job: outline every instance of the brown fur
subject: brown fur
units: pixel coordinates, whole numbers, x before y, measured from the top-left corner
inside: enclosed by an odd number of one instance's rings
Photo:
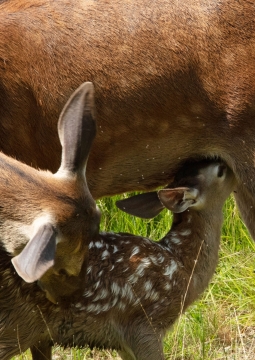
[[[236,196],[243,218],[251,233],[255,238],[255,169],[254,162],[255,140],[254,134],[255,96],[255,48],[254,21],[255,13],[253,2],[228,0],[183,0],[177,1],[163,0],[103,0],[97,1],[8,0],[0,2],[0,147],[3,152],[14,156],[30,165],[55,171],[59,167],[60,147],[56,130],[58,115],[65,102],[75,88],[84,81],[93,81],[96,88],[96,102],[99,133],[92,150],[88,166],[88,180],[91,191],[95,198],[133,190],[145,190],[166,184],[176,171],[181,161],[194,156],[222,157],[233,170],[239,185]]]
[[[171,185],[184,195],[180,200],[174,201],[176,189],[160,190],[158,194],[167,207],[180,213],[174,214],[173,224],[167,235],[158,243],[142,237],[128,234],[101,233],[89,245],[89,257],[87,275],[83,280],[85,287],[84,293],[69,306],[64,308],[52,304],[45,299],[44,295],[34,284],[26,284],[13,272],[6,252],[0,249],[0,336],[0,358],[6,360],[32,346],[33,360],[51,360],[50,345],[56,343],[65,346],[93,346],[117,349],[124,360],[159,360],[164,359],[162,344],[164,335],[181,313],[204,291],[213,275],[217,264],[222,220],[222,208],[225,200],[236,185],[232,172],[221,163],[198,163],[187,167],[194,170],[192,175],[180,173],[181,177],[177,178]],[[186,198],[195,193],[191,203]],[[218,177],[220,168],[222,176]]]
[[[83,284],[82,279],[86,270],[86,260],[88,256],[88,243],[98,234],[100,214],[86,184],[85,169],[90,147],[96,132],[96,125],[93,117],[94,105],[93,87],[91,83],[84,83],[72,95],[62,111],[58,125],[59,133],[62,145],[62,156],[61,165],[56,175],[49,172],[37,170],[14,159],[0,153],[0,196],[2,201],[0,208],[0,245],[13,257],[12,262],[17,272],[25,281],[30,282],[40,280],[39,284],[45,291],[49,299],[55,302],[64,301],[70,296],[82,292]]]

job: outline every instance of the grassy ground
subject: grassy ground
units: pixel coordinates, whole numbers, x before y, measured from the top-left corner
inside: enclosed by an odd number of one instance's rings
[[[223,230],[219,265],[210,286],[200,301],[196,302],[180,319],[175,325],[174,329],[168,334],[164,341],[166,358],[170,360],[212,360],[228,359],[235,360],[255,360],[255,246],[238,215],[233,199],[229,199],[224,209],[225,217]],[[115,210],[115,197],[98,202],[103,214],[101,225],[102,230],[123,231],[150,237],[154,239],[160,239],[170,227],[170,214],[166,211],[162,212],[157,218],[149,221],[141,220]],[[68,349],[64,351],[56,346],[53,359],[67,360],[107,360],[120,359],[115,352],[106,351],[102,352],[96,350],[82,349]],[[16,357],[15,360],[26,360],[31,359],[29,351],[22,356]]]

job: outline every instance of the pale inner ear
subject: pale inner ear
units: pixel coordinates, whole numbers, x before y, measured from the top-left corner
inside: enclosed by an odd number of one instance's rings
[[[38,227],[34,235],[21,252],[18,256],[12,258],[12,262],[19,276],[23,278],[23,280],[30,283],[35,281],[42,277],[47,270],[54,265],[55,256],[56,250],[56,231],[54,227],[51,223],[44,223]]]
[[[194,206],[198,198],[199,192],[196,188],[181,187],[179,188],[167,189],[163,189],[158,191],[158,196],[163,205],[171,211],[175,213],[179,213],[184,211],[188,209],[190,207]]]
[[[96,125],[94,117],[94,88],[92,83],[86,82],[81,85],[71,96],[67,102],[61,113],[58,124],[58,132],[62,147],[62,156],[61,165],[56,175],[57,176],[72,174],[78,174],[82,176],[84,175],[84,171],[89,154],[92,143],[96,134]]]

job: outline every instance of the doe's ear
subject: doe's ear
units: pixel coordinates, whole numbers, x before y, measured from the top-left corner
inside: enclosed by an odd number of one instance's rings
[[[179,188],[167,189],[163,189],[158,191],[158,196],[162,204],[168,209],[175,213],[179,213],[183,212],[194,205],[197,201],[199,193],[199,191],[195,188],[181,187]]]
[[[129,198],[122,200],[120,200],[116,202],[116,206],[123,211],[127,213],[138,217],[147,219],[152,218],[159,214],[164,208],[162,204],[159,199],[156,191],[152,192],[150,192],[133,196]]]
[[[54,265],[55,254],[56,250],[56,231],[51,223],[46,223],[38,227],[36,234],[33,237],[27,244],[20,254],[12,258],[12,262],[16,271],[23,280],[29,283],[33,282],[37,280],[42,277],[47,270]]]

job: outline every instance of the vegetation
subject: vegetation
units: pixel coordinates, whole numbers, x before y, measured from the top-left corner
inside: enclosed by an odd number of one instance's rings
[[[222,234],[220,260],[214,277],[208,289],[204,294],[201,300],[193,304],[185,314],[181,316],[175,325],[173,330],[169,332],[164,341],[166,360],[218,360],[222,359],[241,360],[255,360],[255,243],[250,238],[247,231],[238,214],[235,203],[232,198],[227,201],[224,209],[225,219]],[[102,211],[101,229],[106,231],[123,232],[128,232],[156,239],[163,237],[170,227],[170,215],[166,210],[154,219],[147,221],[130,216],[117,210],[114,204],[118,197],[100,200],[98,204]],[[116,352],[84,349],[62,349],[57,346],[54,350],[54,359],[65,360],[115,360],[120,359]],[[16,357],[15,360],[27,360],[31,359],[29,350],[25,355]]]

